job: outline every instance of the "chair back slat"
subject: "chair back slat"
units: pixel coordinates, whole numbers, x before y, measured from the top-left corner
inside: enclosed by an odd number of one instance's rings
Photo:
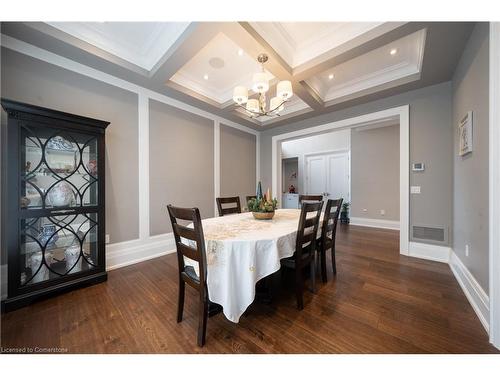
[[[217,197],[216,200],[219,216],[222,216],[232,214],[241,213],[241,209],[240,198],[238,197]],[[227,205],[232,205],[229,207],[225,206]]]
[[[200,287],[206,286],[206,272],[207,268],[205,244],[200,212],[198,208],[186,208],[176,207],[169,204],[167,207],[172,225],[176,245],[179,270],[180,276],[185,270],[184,256],[197,262],[198,264]],[[187,221],[187,225],[179,224],[177,220]],[[185,239],[184,243],[181,239]]]
[[[328,239],[333,240],[333,242],[329,241],[332,247],[335,241],[336,231],[339,216],[343,201],[343,198],[333,200],[329,199],[327,202],[323,218],[322,227],[322,231],[321,235],[323,243],[327,243],[326,240]]]
[[[321,201],[315,203],[303,202],[301,206],[301,210],[297,234],[295,255],[298,269],[303,268],[303,264],[307,263],[307,259],[314,257],[315,245],[319,226],[320,218],[323,202]],[[314,212],[314,216],[310,214]],[[308,255],[305,257],[302,255]]]
[[[299,203],[301,203],[305,201],[312,202],[318,202],[323,200],[323,196],[321,195],[299,195]]]

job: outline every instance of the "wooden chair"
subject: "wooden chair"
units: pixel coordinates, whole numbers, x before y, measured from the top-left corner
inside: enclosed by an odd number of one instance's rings
[[[220,216],[225,216],[225,215],[241,213],[242,211],[241,212],[240,198],[238,197],[218,197],[216,199],[219,215]],[[232,205],[229,207],[223,207],[223,205],[227,205],[230,204]]]
[[[296,240],[296,247],[294,255],[281,261],[283,267],[295,269],[295,287],[297,302],[297,309],[303,310],[303,296],[304,282],[303,271],[305,267],[310,266],[311,288],[314,294],[315,290],[315,255],[317,239],[317,235],[320,219],[323,201],[315,203],[302,202],[300,216]],[[307,215],[313,213],[315,215]]]
[[[326,251],[331,249],[333,274],[336,275],[336,267],[335,246],[336,232],[338,220],[343,200],[342,198],[334,200],[329,199],[327,202],[323,218],[321,230],[321,237],[318,241],[317,250],[319,252],[320,258],[322,281],[327,283],[326,256]]]
[[[168,205],[168,210],[174,234],[177,252],[179,279],[179,289],[177,319],[178,323],[182,321],[184,304],[185,288],[186,283],[198,291],[199,295],[199,318],[197,344],[201,347],[205,344],[206,330],[209,305],[207,286],[206,282],[207,270],[205,243],[199,208],[181,208]],[[197,276],[194,267],[185,265],[184,256],[197,262],[199,271]],[[178,219],[194,224],[192,228],[178,223]],[[182,237],[195,243],[195,246],[188,245],[181,241]]]
[[[299,195],[299,204],[300,204],[304,201],[312,201],[310,202],[318,201],[316,202],[322,201],[323,197],[323,195]]]

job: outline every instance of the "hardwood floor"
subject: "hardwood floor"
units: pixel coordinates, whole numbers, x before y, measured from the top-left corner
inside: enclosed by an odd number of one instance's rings
[[[322,284],[318,278],[316,294],[304,292],[305,309],[297,311],[293,285],[283,284],[271,304],[255,302],[237,324],[231,323],[220,314],[209,319],[206,346],[201,348],[196,347],[197,308],[197,294],[187,287],[183,323],[176,324],[177,264],[174,254],[109,272],[109,280],[105,283],[78,290],[45,300],[28,307],[2,315],[1,338],[2,348],[17,347],[63,348],[72,353],[499,353],[488,342],[487,335],[447,265],[408,257],[400,256],[398,250],[398,232],[394,231],[339,225],[337,237],[337,276],[333,281],[331,267],[328,267],[328,284]]]

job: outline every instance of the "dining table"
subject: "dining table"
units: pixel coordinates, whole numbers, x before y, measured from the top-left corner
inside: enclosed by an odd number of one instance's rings
[[[280,269],[280,260],[294,255],[300,213],[300,209],[278,209],[271,220],[258,220],[254,218],[251,212],[203,219],[202,223],[205,241],[207,264],[207,288],[210,301],[222,305],[224,317],[233,322],[238,323],[240,318],[248,307],[255,300],[256,282],[274,273]],[[185,257],[185,264],[193,266],[198,273],[197,262]]]

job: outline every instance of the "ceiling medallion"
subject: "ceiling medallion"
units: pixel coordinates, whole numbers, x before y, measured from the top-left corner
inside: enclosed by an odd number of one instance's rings
[[[266,109],[267,105],[266,100],[266,93],[269,89],[269,83],[264,68],[264,63],[268,61],[268,56],[263,53],[257,57],[257,61],[261,64],[261,72],[253,74],[253,82],[252,89],[258,96],[258,98],[248,98],[248,89],[243,86],[238,86],[234,88],[233,97],[233,101],[240,107],[244,109],[251,118],[255,118],[263,116],[270,116],[268,117],[279,116],[280,112],[284,109],[284,103],[286,102],[293,96],[292,85],[290,81],[286,80],[278,82],[276,89],[276,96],[270,99],[269,105],[269,109]]]

